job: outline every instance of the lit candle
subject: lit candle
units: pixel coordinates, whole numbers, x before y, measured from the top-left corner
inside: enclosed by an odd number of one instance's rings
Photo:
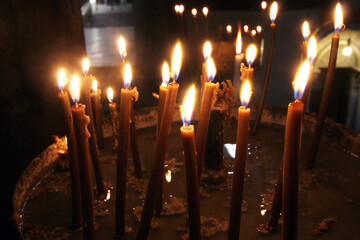
[[[119,116],[118,143],[117,175],[116,180],[116,207],[115,220],[116,236],[122,236],[125,232],[125,210],[126,188],[127,171],[128,153],[130,133],[131,110],[133,97],[136,101],[138,97],[138,93],[136,87],[130,90],[130,86],[132,78],[131,68],[129,64],[126,64],[124,74],[124,88],[121,89],[121,96]]]
[[[314,165],[320,142],[323,128],[326,114],[327,108],[330,98],[332,87],[335,69],[336,69],[336,61],[340,35],[337,33],[344,28],[342,12],[339,2],[336,7],[335,14],[335,25],[334,23],[335,32],[332,38],[332,42],[331,47],[328,67],[326,75],[324,88],[322,97],[319,111],[316,122],[315,129],[307,161],[307,168],[312,169]]]
[[[133,107],[131,102],[131,108],[130,135],[130,142],[134,167],[134,170],[136,177],[141,178],[142,176],[141,166],[140,162],[138,146],[137,138],[136,133],[135,119],[135,115]],[[125,59],[127,55],[126,46],[124,38],[120,35],[118,43],[119,53],[121,58],[120,67],[120,71],[123,75],[123,77],[125,73],[126,59]]]
[[[265,101],[267,90],[268,85],[270,76],[272,60],[275,32],[275,25],[276,27],[275,21],[277,14],[278,6],[276,1],[274,1],[271,6],[270,11],[270,18],[271,22],[270,26],[271,32],[269,46],[269,52],[267,66],[264,82],[262,88],[259,104],[255,119],[254,125],[252,129],[252,134],[256,134],[258,129],[259,124],[261,120],[261,117],[263,108]]]
[[[98,193],[101,195],[105,195],[106,193],[105,187],[103,182],[103,178],[101,170],[99,156],[95,131],[93,117],[91,100],[90,95],[90,82],[95,78],[90,74],[88,74],[90,66],[89,60],[86,57],[83,61],[83,75],[84,73],[82,88],[81,87],[82,93],[82,98],[84,103],[86,107],[84,112],[90,117],[90,122],[88,128],[91,135],[89,141],[90,148],[90,152],[96,181]]]
[[[195,96],[195,87],[193,84],[185,97],[183,105],[180,108],[183,125],[180,129],[182,140],[183,145],[185,162],[186,174],[187,196],[188,203],[188,207],[189,239],[201,239],[200,227],[200,213],[199,190],[199,185],[197,173],[196,154],[194,131],[194,126],[190,125],[192,112],[193,112],[193,107]]]
[[[216,91],[220,85],[217,83],[211,83],[215,77],[216,73],[216,68],[213,60],[210,56],[206,61],[207,80],[204,85],[204,90],[201,101],[199,120],[198,125],[196,141],[197,157],[197,164],[199,181],[201,179],[203,160],[204,162],[206,144],[208,128],[210,119],[211,109],[214,103],[214,99]]]
[[[104,147],[104,139],[102,125],[102,112],[101,107],[102,109],[101,100],[101,90],[97,88],[97,81],[98,80],[94,79],[92,81],[92,93],[89,95],[91,96],[92,104],[94,109],[96,133],[98,142],[98,145],[99,149],[103,149]]]
[[[239,239],[240,229],[243,189],[245,171],[247,155],[248,140],[250,113],[250,108],[247,108],[251,97],[251,89],[249,81],[245,81],[242,86],[240,99],[241,99],[242,106],[238,108],[238,121],[236,143],[236,149],[234,163],[234,170],[231,193],[230,214],[228,237],[228,240]]]
[[[209,57],[211,57],[212,49],[211,43],[208,41],[206,41],[203,48],[204,61],[202,65],[201,85],[201,96],[203,95],[204,87],[205,83],[208,81],[207,76],[207,72],[206,62]]]
[[[235,90],[235,92],[239,92],[240,88],[240,81],[241,65],[244,55],[242,52],[242,42],[241,31],[241,27],[239,24],[238,31],[236,40],[235,53],[234,71],[233,76],[233,82]],[[239,98],[234,98],[237,99]]]
[[[160,183],[163,176],[162,172],[168,144],[168,139],[171,131],[171,127],[176,101],[179,85],[176,81],[178,77],[180,72],[182,55],[181,52],[181,44],[177,42],[172,59],[171,68],[171,74],[174,82],[169,83],[164,106],[164,110],[162,115],[161,126],[156,141],[155,154],[154,159],[152,163],[152,167],[145,202],[142,214],[141,221],[137,237],[138,240],[143,239],[147,239],[148,234],[153,212],[155,201],[157,197],[158,192]]]
[[[267,6],[267,2],[266,1],[262,1],[261,4],[262,11],[263,10],[265,10]]]
[[[191,12],[193,17],[194,24],[195,36],[199,35],[198,34],[198,27],[196,19],[197,17],[197,9],[195,8],[193,8]]]
[[[241,70],[242,76],[241,74],[241,79],[242,81],[249,80],[252,84],[253,79],[253,76],[254,68],[252,68],[252,65],[255,60],[257,52],[257,49],[255,45],[253,44],[251,44],[247,49],[246,54],[246,58],[248,65],[248,67],[246,67],[242,64]]]
[[[60,70],[58,77],[58,84],[60,92],[58,93],[58,97],[60,101],[66,127],[66,134],[68,147],[69,157],[70,176],[71,184],[72,210],[72,222],[74,226],[79,226],[81,222],[81,194],[78,158],[76,142],[73,123],[73,118],[68,93],[64,91],[64,89],[66,82],[66,76],[64,70]]]
[[[290,240],[297,239],[297,230],[298,186],[298,171],[301,145],[302,125],[304,106],[300,100],[304,91],[308,77],[309,71],[309,61],[305,61],[298,72],[293,83],[294,91],[294,95],[296,100],[288,105],[288,110],[285,131],[285,137],[283,161],[283,229],[283,240]]]
[[[307,21],[304,21],[302,28],[303,41],[302,46],[302,56],[304,60],[307,59],[308,43],[308,39],[310,35],[310,30],[309,25]]]
[[[208,7],[203,7],[202,11],[205,19],[205,29],[206,37],[210,36],[209,35],[209,31],[208,20],[208,15],[209,11]]]
[[[117,140],[118,142],[118,123],[119,125],[118,119],[118,115],[116,107],[116,103],[113,101],[114,95],[113,89],[108,87],[107,94],[109,102],[109,106],[111,118],[113,134],[114,145],[113,149],[117,149],[118,145]]]
[[[316,55],[316,41],[315,37],[311,37],[308,44],[307,55],[307,59],[312,63]],[[306,89],[305,87],[304,93],[301,100],[306,108],[307,103],[311,87],[311,83],[310,79],[309,79],[307,84],[306,85]],[[310,67],[309,78],[312,74],[312,70],[313,70],[312,66]]]
[[[169,80],[170,76],[170,71],[167,62],[164,62],[162,70],[162,83],[160,86],[159,91],[158,120],[157,133],[159,132],[161,123],[162,113],[163,113],[166,96],[168,89]],[[156,213],[159,217],[160,214],[163,209],[163,178],[161,178],[161,180],[159,188],[157,201],[156,208]],[[164,170],[162,170],[162,173],[164,173]]]
[[[248,25],[244,25],[244,31],[246,34],[249,30],[249,29]]]
[[[90,122],[90,118],[85,115],[85,105],[78,104],[80,97],[80,93],[79,78],[75,75],[70,86],[71,95],[75,103],[75,104],[72,108],[72,112],[74,123],[74,127],[76,139],[79,164],[80,179],[81,185],[82,202],[83,218],[83,229],[84,239],[94,239],[94,215],[93,200],[94,198],[93,193],[93,189],[91,171],[91,167],[89,149],[89,140],[90,134],[87,128]]]

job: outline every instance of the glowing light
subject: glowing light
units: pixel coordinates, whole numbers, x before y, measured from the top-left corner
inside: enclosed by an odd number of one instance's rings
[[[302,96],[306,86],[308,78],[310,67],[310,65],[309,60],[306,60],[301,66],[293,82],[294,94],[295,99],[301,99]]]
[[[132,78],[132,74],[131,67],[129,63],[128,62],[125,66],[124,75],[124,86],[125,88],[129,88],[131,83]]]
[[[311,37],[309,41],[307,55],[307,59],[311,62],[313,61],[316,56],[317,52],[316,47],[316,41],[315,37]]]
[[[232,26],[230,25],[228,25],[227,24],[226,29],[228,33],[232,33]]]
[[[80,98],[80,84],[79,79],[77,75],[74,75],[71,81],[70,89],[69,87],[70,93],[72,98],[75,103],[78,103]]]
[[[274,23],[276,18],[278,9],[278,5],[276,1],[274,1],[271,6],[270,11],[270,19],[272,23]]]
[[[267,2],[266,1],[262,1],[261,3],[261,7],[264,11],[265,10],[267,6]]]
[[[179,11],[179,5],[175,5],[175,7],[174,8],[176,13],[180,12]]]
[[[172,174],[171,170],[168,170],[165,174],[166,181],[170,183],[172,178],[171,174]]]
[[[165,87],[168,85],[170,77],[170,72],[169,67],[166,61],[165,61],[162,68],[162,83],[161,85]]]
[[[184,5],[180,5],[179,8],[179,12],[181,15],[184,11],[185,10]]]
[[[202,11],[205,17],[208,15],[209,9],[207,7],[203,7]]]
[[[256,34],[256,30],[252,30],[251,33],[252,36],[255,36]]]
[[[66,84],[66,77],[65,70],[63,69],[61,69],[58,74],[58,84],[59,90],[63,91]]]
[[[195,96],[195,86],[194,83],[188,91],[186,95],[183,103],[180,107],[181,116],[183,123],[184,126],[189,126],[191,121],[191,117],[192,115],[194,102]]]
[[[88,74],[90,66],[90,63],[88,58],[84,58],[86,59],[83,59],[82,66],[83,74]]]
[[[126,47],[125,41],[123,37],[121,36],[120,35],[118,42],[118,46],[120,57],[123,59],[127,56]]]
[[[216,74],[216,69],[215,64],[212,58],[210,56],[206,61],[206,69],[207,73],[208,81],[213,81],[214,78]]]
[[[111,196],[110,190],[107,191],[106,199],[103,201],[107,201],[110,200]]]
[[[197,15],[197,9],[193,8],[191,12],[194,17]]]
[[[95,78],[92,82],[92,90],[93,92],[97,92],[98,84],[96,79]]]
[[[257,53],[257,49],[255,45],[253,44],[252,44],[247,48],[246,55],[246,59],[249,66],[250,67],[253,63],[256,57]]]
[[[241,92],[240,97],[242,106],[247,107],[250,101],[251,95],[252,95],[250,82],[247,79],[243,84],[241,88]]]
[[[309,25],[307,21],[304,21],[302,28],[302,32],[304,40],[307,41],[309,37],[310,34],[310,30]]]
[[[262,209],[261,211],[261,215],[264,216],[265,216],[265,215],[267,211],[266,209]]]
[[[347,56],[351,55],[352,51],[352,48],[350,46],[346,46],[343,50],[343,55]]]
[[[207,60],[211,55],[212,51],[212,47],[210,42],[208,41],[206,41],[203,48],[204,59]]]
[[[232,144],[228,143],[226,144],[224,144],[224,146],[230,156],[230,157],[235,158],[236,148],[236,144]]]
[[[336,33],[340,31],[343,27],[343,16],[341,7],[340,3],[337,3],[335,11],[335,15],[334,30]]]
[[[244,27],[244,32],[248,32],[249,29],[248,25],[244,25],[243,29]]]
[[[260,33],[261,33],[262,29],[262,28],[259,24],[256,28],[257,32]]]
[[[175,47],[172,58],[171,67],[171,74],[172,74],[175,81],[177,80],[180,72],[182,60],[182,52],[180,42],[178,42]]]
[[[242,42],[241,31],[240,28],[237,35],[236,44],[236,53],[237,55],[241,54],[242,48]],[[246,26],[245,24],[244,28]]]
[[[107,96],[110,103],[113,102],[114,94],[113,90],[110,86],[107,91]]]

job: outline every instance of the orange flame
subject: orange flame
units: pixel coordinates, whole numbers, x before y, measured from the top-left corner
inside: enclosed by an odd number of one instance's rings
[[[206,61],[206,68],[207,76],[209,81],[213,81],[214,77],[215,79],[216,71],[216,67],[214,62],[212,58],[210,56]]]
[[[310,30],[309,25],[307,21],[304,21],[302,28],[302,31],[303,37],[305,41],[308,40],[310,34]]]
[[[168,85],[170,76],[170,72],[169,67],[166,61],[165,61],[162,68],[162,83],[161,85],[166,87]]]
[[[118,42],[118,47],[119,53],[121,58],[123,59],[127,56],[126,47],[125,41],[123,37],[121,36],[120,35]]]
[[[271,6],[270,11],[270,19],[272,23],[274,23],[276,18],[278,9],[278,5],[276,1],[274,1]]]
[[[335,32],[339,32],[342,29],[343,25],[343,18],[342,9],[340,3],[337,3],[335,11],[335,19],[334,26]]]
[[[253,44],[251,44],[248,48],[246,52],[246,59],[249,66],[250,67],[253,63],[256,57],[257,53],[257,49],[255,45]]]
[[[58,74],[58,86],[60,91],[63,91],[66,84],[66,77],[65,70],[63,69],[61,69]]]
[[[73,100],[76,103],[78,103],[80,98],[80,84],[79,77],[76,75],[74,75],[71,81],[71,84],[69,89]]]
[[[260,33],[261,33],[262,29],[262,28],[259,24],[256,28],[257,32]]]
[[[248,32],[249,28],[248,25],[244,25],[244,32]]]
[[[195,97],[195,86],[194,83],[188,91],[186,95],[183,103],[180,107],[181,117],[182,117],[183,125],[186,126],[190,125],[192,113],[193,113],[193,109]]]
[[[301,66],[299,70],[296,75],[295,80],[291,83],[293,84],[294,92],[295,99],[301,99],[303,93],[305,89],[307,83],[310,67],[310,65],[309,60],[306,60]]]
[[[261,7],[264,11],[265,10],[267,6],[267,2],[266,1],[262,1],[261,3]]]
[[[98,84],[97,80],[95,78],[92,82],[92,90],[93,92],[97,92]]]
[[[172,177],[171,174],[172,174],[171,170],[169,170],[165,173],[165,177],[167,182],[171,182]]]
[[[107,96],[110,103],[113,102],[114,94],[113,90],[110,86],[107,91]]]
[[[315,37],[311,37],[309,41],[307,53],[307,59],[309,59],[311,63],[312,62],[316,56],[317,52],[316,47],[316,41]]]
[[[197,15],[197,9],[193,8],[191,12],[194,17]]]
[[[184,11],[185,10],[184,5],[181,4],[179,7],[179,12],[181,15]]]
[[[211,56],[212,51],[212,47],[210,42],[208,41],[206,41],[203,48],[204,59],[206,60],[207,59]]]
[[[209,9],[207,7],[203,7],[202,11],[205,17],[208,15]]]
[[[83,73],[84,74],[88,74],[90,66],[90,63],[88,58],[84,58],[86,59],[83,59],[82,67]]]
[[[241,100],[242,106],[247,107],[250,101],[251,95],[252,95],[250,82],[247,79],[243,84],[241,88],[241,92],[240,97]]]
[[[182,53],[181,46],[180,42],[177,42],[177,43],[174,50],[172,58],[171,67],[171,72],[175,81],[177,80],[180,72],[182,60]]]
[[[124,86],[125,88],[129,88],[131,83],[132,78],[132,74],[131,67],[129,63],[128,62],[125,66],[124,75]]]
[[[236,53],[237,55],[241,54],[242,48],[242,40],[241,33],[241,29],[239,29],[238,32],[236,42]],[[245,26],[247,26],[246,24],[244,27],[245,30]]]

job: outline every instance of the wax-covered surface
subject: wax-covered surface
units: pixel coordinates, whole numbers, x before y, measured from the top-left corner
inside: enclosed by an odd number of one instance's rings
[[[358,186],[360,182],[360,165],[359,158],[346,151],[335,142],[321,145],[317,168],[312,172],[305,171],[301,168],[299,186],[299,239],[312,239],[312,234],[316,233],[317,226],[324,218],[329,222],[333,222],[330,231],[321,232],[326,239],[356,239],[359,234],[360,192]],[[249,156],[247,164],[248,176],[245,180],[244,187],[244,199],[247,205],[246,210],[242,215],[241,230],[241,237],[245,239],[279,239],[281,235],[280,227],[273,235],[264,235],[258,232],[256,228],[268,220],[268,215],[262,216],[266,209],[270,209],[271,199],[280,165],[283,149],[284,129],[273,126],[260,126],[258,135],[249,137]],[[22,229],[25,237],[33,236],[39,238],[42,233],[44,238],[55,236],[66,238],[81,239],[82,230],[71,230],[71,216],[69,174],[68,170],[61,170],[57,167],[51,173],[44,175],[40,183],[32,191],[31,195],[24,208],[24,213]],[[155,225],[159,227],[150,231],[149,239],[179,239],[184,233],[177,228],[184,228],[186,216],[183,204],[186,200],[185,170],[179,129],[180,123],[173,123],[172,133],[170,139],[168,156],[166,160],[165,172],[169,169],[173,171],[171,183],[164,181],[164,201],[169,203],[171,198],[175,202],[170,206],[171,212],[180,212],[181,214],[167,216],[163,215],[156,219]],[[216,185],[203,184],[200,202],[202,217],[213,218],[202,224],[204,237],[216,229],[209,227],[209,222],[219,221],[217,225],[219,230],[226,229],[229,215],[230,192],[229,188],[232,170],[231,166],[225,173],[230,173],[224,184]],[[127,206],[126,225],[132,228],[132,232],[126,234],[124,239],[134,239],[136,235],[139,224],[134,213],[134,208],[140,206],[142,202],[144,186],[143,181],[136,181],[130,170],[128,178],[130,182],[127,189]],[[95,235],[102,239],[113,239],[115,233],[114,222],[114,189],[110,189],[111,198],[106,202],[96,202],[96,209],[101,216],[96,216],[96,226]],[[138,130],[140,156],[145,172],[145,179],[148,178],[150,166],[153,156],[155,141],[155,127]],[[107,188],[115,185],[115,163],[116,155],[112,149],[112,137],[106,139],[105,149],[100,155]],[[233,144],[235,140],[235,132],[236,120],[225,126],[225,143]],[[309,137],[303,136],[301,166],[305,165],[304,161],[310,142]],[[225,164],[230,165],[233,160],[228,150],[234,145],[226,145],[224,151],[226,155]],[[225,239],[227,232],[219,231],[207,239]],[[133,161],[129,161],[130,168]]]

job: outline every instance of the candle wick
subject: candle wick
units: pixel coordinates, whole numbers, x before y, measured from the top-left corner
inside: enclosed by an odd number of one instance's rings
[[[78,108],[79,107],[78,102],[75,102],[75,108]]]

